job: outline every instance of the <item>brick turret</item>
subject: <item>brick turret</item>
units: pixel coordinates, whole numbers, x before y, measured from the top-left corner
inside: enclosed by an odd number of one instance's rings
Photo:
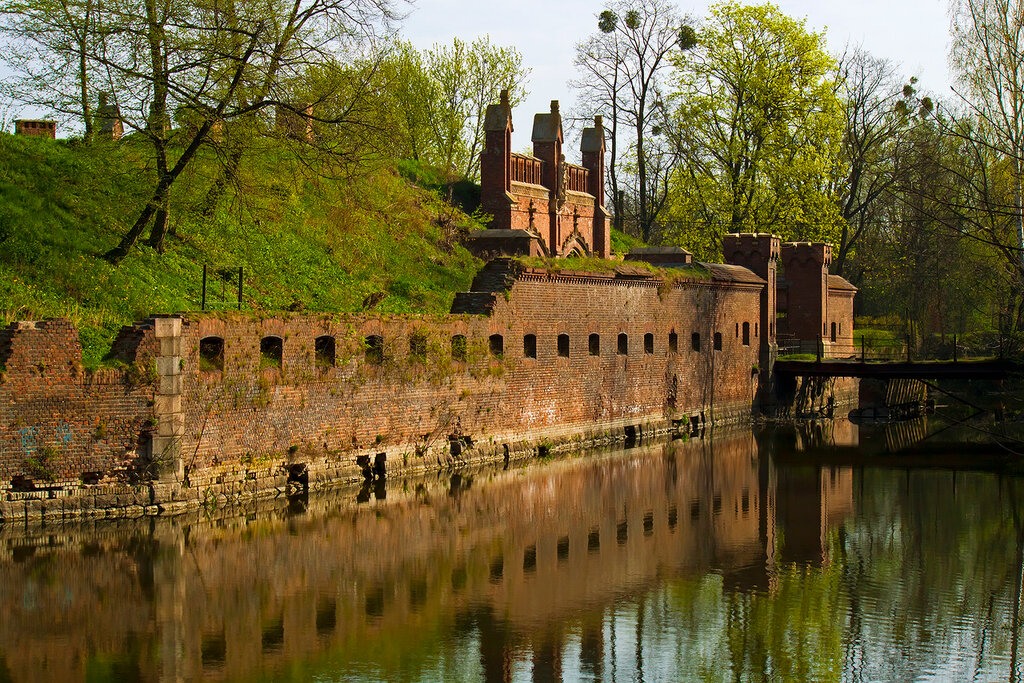
[[[832,259],[831,245],[823,242],[794,242],[781,244],[781,257],[785,278],[788,285],[788,333],[804,344],[812,341],[815,346],[826,338],[826,330],[828,295],[828,269]]]
[[[762,354],[776,351],[776,331],[775,327],[777,264],[781,254],[781,237],[766,233],[741,233],[725,235],[723,239],[723,250],[725,261],[731,264],[744,266],[766,281],[767,285],[762,293],[758,335]]]
[[[584,129],[582,143],[583,165],[569,164],[563,153],[563,133],[558,101],[552,100],[550,112],[535,115],[532,133],[534,155],[511,152],[512,119],[508,93],[503,90],[500,102],[488,106],[485,115],[485,133],[484,150],[481,155],[481,208],[492,217],[489,229],[472,233],[466,246],[482,257],[523,254],[556,256],[593,255],[609,258],[611,244],[608,212],[604,208],[604,133],[601,117],[595,117],[595,126]]]
[[[609,215],[604,206],[605,148],[602,116],[598,115],[594,119],[594,127],[584,128],[581,142],[582,166],[588,170],[588,191],[594,198],[593,241],[592,250],[600,258],[609,258],[611,245]]]
[[[481,156],[481,204],[483,211],[493,216],[490,228],[506,230],[511,228],[511,212],[516,200],[511,194],[511,135],[513,127],[507,90],[501,90],[500,103],[488,105],[485,114],[484,131],[485,135],[484,150]]]

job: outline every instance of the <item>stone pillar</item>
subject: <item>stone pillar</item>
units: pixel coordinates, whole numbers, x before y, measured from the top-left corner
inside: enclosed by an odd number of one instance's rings
[[[182,389],[182,319],[177,317],[155,318],[154,328],[159,350],[156,360],[159,386],[155,397],[154,412],[157,430],[152,442],[151,458],[156,465],[161,479],[167,481],[181,481],[184,476],[181,442],[184,435],[184,416],[181,399]]]

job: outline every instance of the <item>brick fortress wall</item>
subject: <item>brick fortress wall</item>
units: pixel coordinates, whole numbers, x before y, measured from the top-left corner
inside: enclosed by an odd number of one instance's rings
[[[640,433],[649,423],[725,421],[750,417],[757,380],[758,340],[741,337],[742,324],[758,320],[762,281],[743,269],[721,267],[708,279],[667,284],[647,274],[551,273],[499,259],[480,271],[472,292],[457,296],[453,315],[428,317],[285,315],[275,316],[192,314],[152,319],[124,330],[114,347],[128,369],[83,373],[75,329],[65,322],[19,323],[4,331],[0,349],[6,368],[0,388],[0,487],[9,492],[14,478],[32,479],[40,488],[49,485],[29,461],[43,445],[56,457],[50,465],[57,483],[80,484],[88,477],[119,481],[142,452],[150,451],[165,481],[188,480],[191,485],[277,476],[283,464],[319,462],[322,478],[359,476],[354,460],[361,454],[387,453],[389,468],[428,468],[508,447],[514,451],[549,438],[566,440],[601,431]]]

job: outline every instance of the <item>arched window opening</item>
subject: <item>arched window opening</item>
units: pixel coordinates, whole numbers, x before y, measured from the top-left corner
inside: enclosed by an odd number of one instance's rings
[[[223,371],[224,363],[224,342],[222,338],[218,337],[206,337],[200,340],[199,351],[200,356],[199,361],[200,372],[218,372]]]
[[[336,344],[333,336],[326,335],[315,338],[315,365],[319,368],[324,369],[334,367],[336,358],[335,353]]]
[[[557,340],[557,348],[558,356],[561,357],[568,358],[570,354],[570,342],[568,334],[559,334]]]
[[[628,355],[628,336],[624,333],[620,333],[617,338],[617,353],[620,355]]]
[[[678,351],[678,336],[675,331],[671,331],[668,336],[668,346],[670,352],[675,353]]]
[[[523,336],[523,343],[524,355],[526,358],[537,359],[537,342],[536,335],[532,334],[528,334]]]
[[[283,359],[283,341],[281,337],[273,336],[269,336],[261,339],[260,346],[260,368],[281,368]]]
[[[489,349],[492,356],[499,358],[503,357],[504,350],[503,343],[503,336],[499,334],[494,334],[489,337]]]
[[[589,350],[589,356],[600,356],[600,335],[595,333],[590,335],[589,336],[588,344]]]
[[[409,337],[409,355],[410,361],[418,363],[425,363],[427,354],[427,339],[423,334],[415,333]]]
[[[381,365],[384,361],[384,339],[379,335],[371,335],[366,337],[364,341],[365,345],[365,356],[366,362],[375,365]]]
[[[453,361],[461,362],[465,362],[467,357],[467,345],[466,336],[459,334],[451,336],[451,357]]]
[[[691,347],[693,351],[699,352],[701,349],[701,340],[700,333],[694,332],[691,336]]]
[[[651,333],[646,333],[644,336],[644,354],[654,354],[654,335]]]

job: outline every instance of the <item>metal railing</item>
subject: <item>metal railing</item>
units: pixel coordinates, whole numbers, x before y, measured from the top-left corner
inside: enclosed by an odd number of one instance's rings
[[[210,272],[210,266],[204,263],[202,275],[200,310],[205,311],[209,308],[216,308],[235,307],[240,311],[242,307],[244,270],[242,266],[219,267],[214,271],[218,276],[217,280],[221,283],[220,301],[209,297],[216,296],[211,285],[209,276]],[[234,272],[237,267],[237,281],[231,283],[234,290],[237,282],[237,295],[235,300],[227,300],[227,284],[229,274],[234,281]]]
[[[778,356],[813,356],[815,360],[847,360],[886,362],[947,361],[957,362],[961,360],[999,357],[999,349],[977,346],[969,346],[960,342],[955,335],[951,335],[942,343],[932,344],[927,348],[915,345],[909,335],[902,338],[886,336],[855,335],[841,337],[805,340],[782,336],[777,338]]]

